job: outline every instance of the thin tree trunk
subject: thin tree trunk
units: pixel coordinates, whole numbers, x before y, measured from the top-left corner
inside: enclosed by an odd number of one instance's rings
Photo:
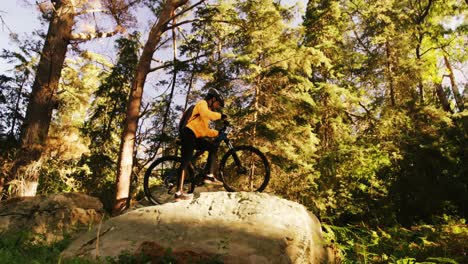
[[[12,124],[9,135],[12,139],[14,137],[14,133],[16,126],[17,119],[17,114],[19,111],[19,105],[21,100],[21,96],[23,92],[24,85],[27,79],[27,75],[22,82],[19,88],[20,88],[18,92],[15,104],[14,113],[15,116],[14,116]]]
[[[391,105],[394,107],[396,104],[394,82],[392,64],[392,58],[391,49],[389,44],[387,40],[386,44],[386,48],[387,70],[387,76],[389,84],[388,85],[389,88]]]
[[[136,70],[135,78],[133,82],[127,109],[126,117],[122,134],[118,163],[116,190],[116,195],[112,214],[117,215],[123,212],[128,206],[129,198],[130,180],[133,163],[133,151],[135,144],[135,140],[139,116],[144,84],[151,65],[152,57],[157,44],[160,42],[161,36],[166,29],[171,16],[176,8],[184,4],[189,0],[168,0],[163,5],[158,21],[154,24],[149,34],[148,40],[145,45]]]
[[[420,104],[422,105],[424,102],[424,87],[421,78],[420,74],[419,73],[418,80],[418,89]],[[420,51],[422,39],[422,37],[418,40],[421,41],[417,44],[416,51],[416,55],[417,63],[420,63],[421,61],[421,56]]]
[[[429,0],[424,7],[422,6],[421,5],[421,1],[420,3],[419,8],[416,13],[416,16],[414,21],[416,25],[417,30],[418,42],[416,48],[416,54],[417,62],[420,63],[421,59],[421,45],[423,41],[425,35],[425,31],[423,29],[423,23],[430,11],[434,2],[436,1],[432,0]],[[420,75],[419,77],[418,84],[419,99],[421,106],[424,102],[424,86]]]
[[[189,82],[186,96],[185,101],[184,107],[183,111],[185,111],[187,109],[189,101],[190,95],[192,89],[193,83],[195,76],[195,66],[197,63],[198,58],[199,56],[200,50],[198,50],[195,58],[196,58],[193,64],[194,66],[192,70]]]
[[[448,58],[445,54],[444,57],[444,59],[445,65],[449,73],[449,75],[448,75],[450,80],[452,92],[453,92],[456,104],[460,112],[464,110],[464,100],[460,92],[456,83],[456,82],[452,67]]]
[[[259,104],[260,89],[259,84],[260,86],[259,82],[257,82],[254,87],[255,89],[254,106],[254,110],[253,121],[254,125],[253,127],[252,144],[255,145],[257,144],[255,144],[257,133],[257,124],[258,120]]]

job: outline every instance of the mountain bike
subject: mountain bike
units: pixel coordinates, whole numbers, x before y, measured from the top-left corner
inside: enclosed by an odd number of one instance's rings
[[[226,121],[219,131],[219,135],[214,142],[218,148],[223,141],[227,147],[226,153],[222,156],[218,171],[218,177],[222,182],[225,189],[230,192],[243,191],[258,192],[262,192],[268,184],[270,177],[270,165],[265,155],[258,149],[249,145],[234,146],[229,138],[229,134],[234,130]],[[172,201],[177,188],[176,184],[180,171],[181,157],[176,155],[164,156],[154,161],[148,168],[145,173],[144,180],[144,191],[147,198],[152,204],[163,204]],[[204,167],[201,158],[204,151],[198,149],[188,167],[184,188],[184,192],[193,193],[196,186],[202,186],[205,175]]]

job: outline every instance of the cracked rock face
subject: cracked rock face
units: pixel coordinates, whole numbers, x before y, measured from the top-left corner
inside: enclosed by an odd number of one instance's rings
[[[195,263],[199,261],[216,259],[226,263],[321,263],[327,260],[319,221],[300,204],[266,194],[251,193],[206,192],[193,200],[141,208],[111,219],[78,238],[62,253],[63,257],[79,256],[92,258],[109,256],[114,257],[125,251],[135,254],[143,253],[151,258],[154,263],[169,255],[177,260],[176,263]]]
[[[103,205],[98,199],[81,193],[61,193],[48,196],[22,197],[15,198],[0,202],[0,232],[14,232],[19,230],[23,230],[31,233],[33,240],[49,243],[63,239],[63,234],[72,234],[83,229],[87,229],[91,226],[100,222],[104,214]]]

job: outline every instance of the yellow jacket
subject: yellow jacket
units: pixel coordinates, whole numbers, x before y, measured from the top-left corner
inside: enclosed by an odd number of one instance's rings
[[[214,137],[218,136],[218,131],[213,129],[209,129],[209,122],[212,121],[221,119],[221,113],[215,112],[209,109],[207,101],[203,100],[199,100],[201,101],[197,102],[193,110],[191,117],[187,123],[186,127],[190,128],[195,134],[196,138],[205,137]]]

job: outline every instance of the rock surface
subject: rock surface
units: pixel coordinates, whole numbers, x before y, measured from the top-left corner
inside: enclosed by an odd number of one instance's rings
[[[98,199],[81,193],[61,193],[48,196],[19,197],[0,202],[0,232],[15,232],[19,230],[30,232],[34,240],[45,242],[53,242],[63,239],[64,234],[72,234],[84,229],[88,229],[92,226],[100,222],[104,214],[103,205]]]
[[[320,222],[300,204],[266,194],[256,193],[244,193],[212,192],[201,194],[193,200],[141,208],[111,219],[78,238],[62,253],[62,257],[116,257],[124,251],[134,254],[144,253],[152,258],[154,264],[164,258],[171,257],[178,263],[194,263],[216,259],[226,263],[317,263],[328,262],[321,233]]]

